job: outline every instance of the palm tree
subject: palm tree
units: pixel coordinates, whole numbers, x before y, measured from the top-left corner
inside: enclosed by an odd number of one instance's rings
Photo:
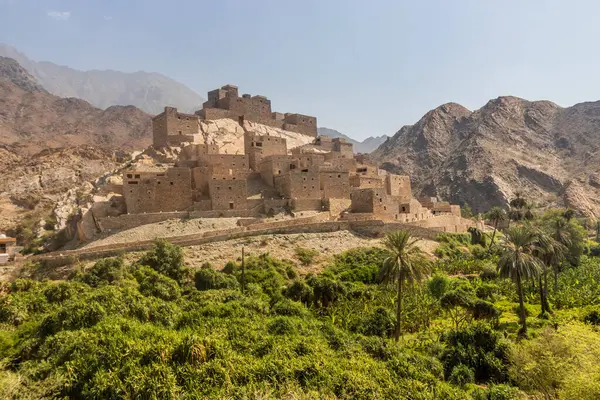
[[[554,240],[562,245],[567,249],[570,249],[573,243],[570,229],[569,224],[564,218],[560,217],[556,217],[550,221],[549,226],[550,231],[550,235]],[[558,277],[560,262],[558,262],[553,265],[554,279],[554,293],[558,292]]]
[[[538,281],[542,312],[540,313],[543,315],[551,312],[550,306],[548,300],[548,281],[547,277],[549,269],[553,268],[566,258],[564,257],[568,251],[567,247],[557,241],[551,236],[542,230],[538,228],[537,233],[536,248],[534,253],[542,262],[542,267],[541,274],[538,275]]]
[[[527,333],[526,316],[523,298],[523,292],[522,283],[524,279],[537,276],[540,269],[541,261],[533,255],[536,245],[537,234],[528,227],[520,226],[507,229],[502,245],[502,254],[498,263],[498,271],[501,276],[510,278],[516,283],[519,298],[520,310],[519,309],[521,328],[519,333],[525,337]]]
[[[397,317],[394,335],[397,342],[401,334],[401,327],[403,284],[405,281],[411,284],[415,282],[420,282],[429,272],[429,264],[416,244],[420,240],[417,238],[412,238],[409,232],[405,230],[388,233],[383,240],[383,244],[391,253],[389,257],[385,259],[380,272],[380,279],[386,283],[397,283]]]
[[[500,207],[493,207],[487,212],[486,218],[493,223],[494,228],[490,244],[487,252],[491,251],[491,248],[494,242],[495,237],[499,223],[503,221],[507,218],[507,214],[505,210]]]

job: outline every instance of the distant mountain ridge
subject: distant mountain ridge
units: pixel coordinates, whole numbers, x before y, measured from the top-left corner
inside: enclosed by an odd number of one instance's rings
[[[563,108],[549,101],[529,101],[515,97],[506,96],[491,100],[479,110],[471,111],[456,103],[448,103],[428,112],[414,125],[405,126],[370,155],[371,159],[389,171],[410,175],[415,196],[434,196],[459,204],[467,203],[476,211],[483,212],[495,205],[504,206],[519,192],[530,202],[542,206],[569,206],[590,217],[600,218],[600,102],[589,102]]]
[[[35,79],[13,59],[0,57],[0,144],[10,145],[24,154],[30,154],[51,148],[91,145],[111,150],[132,150],[145,148],[152,141],[151,116],[133,106],[111,106],[104,110],[94,107],[84,100],[73,98],[60,98],[49,93],[37,83]]]
[[[351,138],[344,134],[336,130],[324,127],[320,127],[318,130],[318,135],[328,136],[334,138],[342,138],[353,144],[355,154],[356,153],[369,153],[373,151],[389,138],[387,135],[384,135],[376,137],[369,137],[361,142]]]
[[[139,72],[128,73],[110,70],[102,71],[97,70],[81,71],[45,61],[39,62],[32,61],[13,47],[0,43],[0,56],[11,58],[15,60],[36,79],[38,83],[51,93],[60,97],[74,97],[82,99],[99,108],[103,109],[116,105],[132,105],[150,114],[157,114],[163,111],[165,105],[174,106],[184,112],[192,112],[200,108],[205,99],[181,83],[157,73]]]

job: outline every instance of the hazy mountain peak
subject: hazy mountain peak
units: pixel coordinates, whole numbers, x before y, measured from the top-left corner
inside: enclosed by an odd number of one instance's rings
[[[0,78],[8,79],[8,80],[21,89],[28,92],[36,92],[34,91],[46,92],[46,91],[15,59],[0,56]]]
[[[60,97],[75,97],[83,99],[95,106],[103,109],[115,105],[133,105],[151,114],[161,113],[165,105],[174,106],[185,112],[192,112],[200,108],[205,99],[181,83],[158,73],[140,71],[129,73],[112,70],[99,70],[81,71],[47,61],[36,62],[30,59],[13,47],[0,43],[0,56],[13,58],[39,82],[49,92]]]

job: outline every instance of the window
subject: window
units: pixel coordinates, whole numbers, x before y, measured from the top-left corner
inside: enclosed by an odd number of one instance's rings
[[[170,182],[170,185],[174,185],[174,182]]]
[[[234,208],[234,203],[233,202],[229,202],[229,208],[232,209]]]
[[[132,174],[127,174],[127,178],[131,178],[129,179],[133,178],[133,175]]]
[[[139,174],[135,174],[134,178],[136,179],[140,179],[140,175]]]
[[[179,135],[182,135],[182,131],[180,130],[178,131]]]
[[[128,181],[128,184],[138,184],[138,181]]]
[[[341,174],[338,174],[338,178],[341,178]]]
[[[228,189],[231,190],[232,190],[232,187],[230,185]]]

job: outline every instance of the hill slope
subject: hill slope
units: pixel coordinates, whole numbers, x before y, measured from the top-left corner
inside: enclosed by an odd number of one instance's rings
[[[11,144],[29,154],[48,148],[83,145],[93,145],[109,149],[139,149],[147,146],[151,140],[151,119],[149,115],[132,106],[115,106],[102,110],[94,107],[85,101],[73,98],[61,98],[48,93],[14,60],[0,57],[0,144]]]
[[[60,97],[76,97],[87,101],[96,107],[105,108],[116,105],[133,105],[151,114],[161,113],[165,105],[174,106],[186,112],[190,112],[199,109],[204,101],[202,97],[184,85],[165,76],[155,73],[140,72],[128,73],[108,70],[104,71],[95,70],[87,71],[81,71],[47,62],[36,62],[31,60],[14,48],[0,43],[0,56],[12,58],[18,62],[45,88],[51,93]]]
[[[436,196],[460,204],[469,203],[475,210],[484,211],[495,205],[504,205],[520,190],[531,201],[540,205],[558,204],[570,206],[591,217],[600,217],[600,153],[600,102],[582,103],[565,109],[547,101],[529,101],[514,97],[501,97],[490,101],[479,110],[472,112],[455,103],[445,104],[429,112],[414,125],[401,128],[394,136],[372,153],[372,158],[379,161],[385,169],[393,172],[411,174],[416,195]]]
[[[388,139],[388,135],[383,135],[376,137],[369,137],[361,142],[351,138],[344,134],[336,130],[324,127],[320,127],[318,130],[318,135],[328,136],[334,138],[342,138],[349,142],[353,144],[354,152],[357,153],[369,153],[373,151],[384,142]]]

